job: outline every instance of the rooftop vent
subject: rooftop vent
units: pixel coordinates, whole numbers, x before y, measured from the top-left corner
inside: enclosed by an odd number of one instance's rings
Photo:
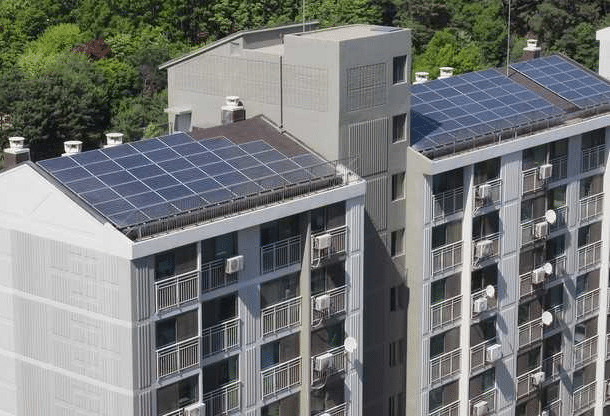
[[[536,58],[540,57],[541,53],[541,47],[538,46],[537,39],[527,39],[527,43],[523,50],[524,50],[523,57],[522,55],[522,60],[527,60]]]
[[[65,141],[64,144],[64,149],[65,153],[61,155],[63,156],[67,156],[72,155],[78,153],[82,151],[82,141],[74,140],[70,140],[72,141]]]
[[[224,125],[229,124],[240,121],[245,120],[246,116],[245,109],[242,102],[240,101],[238,96],[227,96],[225,104],[221,108],[221,123]]]
[[[428,81],[429,73],[427,72],[416,72],[415,75],[415,84],[420,84],[425,82]]]
[[[440,67],[440,74],[439,79],[443,79],[448,78],[453,76],[454,68],[452,67]]]
[[[25,139],[24,137],[9,137],[9,149],[13,150],[14,151],[20,149],[24,149],[24,145]]]
[[[22,137],[9,137],[9,147],[4,150],[5,168],[10,168],[15,166],[30,159],[30,149],[26,148],[24,144],[26,139]]]
[[[123,138],[124,134],[122,133],[112,132],[114,133],[107,133],[106,136],[106,145],[103,147],[106,148],[111,147],[119,145],[123,143]]]

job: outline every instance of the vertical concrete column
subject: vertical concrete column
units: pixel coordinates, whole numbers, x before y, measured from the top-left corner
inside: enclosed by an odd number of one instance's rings
[[[301,270],[299,280],[302,310],[301,311],[301,320],[300,343],[302,376],[300,398],[300,415],[311,415],[310,405],[311,385],[311,230],[310,211],[303,215],[305,217],[303,226],[305,235]]]
[[[459,382],[460,415],[470,415],[469,402],[470,351],[470,327],[471,305],[471,281],[472,259],[472,227],[473,199],[472,195],[473,189],[473,166],[468,166],[464,168],[464,212],[462,224],[463,259],[462,263],[461,284],[461,294],[462,298],[461,313],[460,339],[461,355],[461,370]]]

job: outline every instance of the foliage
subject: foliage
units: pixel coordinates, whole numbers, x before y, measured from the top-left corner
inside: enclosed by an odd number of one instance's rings
[[[134,141],[143,138],[149,138],[164,132],[163,126],[167,123],[167,117],[164,112],[167,102],[167,94],[165,90],[157,94],[152,95],[148,97],[144,96],[128,97],[121,99],[112,110],[112,114],[111,129],[124,133],[127,141]]]

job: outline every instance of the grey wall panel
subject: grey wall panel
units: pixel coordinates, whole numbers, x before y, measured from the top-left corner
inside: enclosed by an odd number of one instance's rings
[[[256,388],[260,383],[259,361],[258,359],[257,348],[250,348],[240,355],[241,361],[240,365],[242,372],[245,376],[243,386],[243,396],[244,398],[243,403],[246,407],[253,406],[256,404],[258,396],[260,390]]]
[[[364,230],[361,225],[364,217],[364,210],[363,197],[346,201],[346,223],[348,227],[348,245],[347,247],[349,252],[357,252],[363,249],[362,245],[364,237],[363,234]]]
[[[243,287],[239,292],[239,315],[242,321],[242,345],[248,345],[256,342],[260,335],[260,328],[259,315],[260,317],[258,286],[254,285]]]
[[[497,333],[497,337],[502,346],[503,357],[509,357],[511,354],[516,353],[518,346],[518,341],[517,337],[518,329],[514,323],[517,322],[517,307],[511,307],[501,311],[497,316],[496,325]]]
[[[514,364],[513,358],[509,358],[501,361],[497,364],[495,372],[496,376],[496,385],[498,393],[497,396],[497,409],[503,409],[514,404],[515,396],[516,398],[515,389],[515,382],[512,376],[512,368]],[[500,413],[504,415],[509,413]]]
[[[283,91],[283,104],[290,107],[298,108],[323,112],[328,111],[329,103],[329,78],[328,69],[324,68],[310,67],[296,65],[284,64],[282,69]]]
[[[133,262],[133,270],[134,292],[136,296],[134,300],[135,315],[135,319],[138,320],[148,319],[156,308],[155,301],[155,295],[153,286],[154,282],[154,265],[152,256],[147,258],[138,259]]]
[[[432,176],[426,176],[422,181],[421,179],[422,185],[422,203],[423,207],[424,223],[429,223],[432,219],[432,184],[433,181]]]
[[[423,266],[423,279],[428,279],[432,274],[432,256],[431,251],[432,253],[431,232],[431,227],[424,227],[423,236],[423,258],[421,259]]]
[[[430,283],[428,282],[423,283],[421,299],[422,297],[422,312],[421,319],[422,323],[421,327],[424,334],[428,333],[430,328],[431,313],[430,310]]]
[[[349,275],[346,282],[348,289],[348,310],[353,311],[361,308],[361,301],[363,286],[361,270],[362,270],[362,257],[361,252],[350,256],[346,263],[346,270]]]
[[[349,157],[359,157],[359,174],[366,177],[378,173],[383,172],[387,170],[387,153],[389,136],[388,131],[388,126],[389,122],[387,117],[356,123],[349,125]]]
[[[153,395],[152,391],[146,391],[138,394],[136,416],[144,416],[153,415]]]
[[[513,253],[517,250],[520,243],[520,235],[521,231],[520,226],[520,205],[517,200],[506,204],[501,208],[501,221],[503,230],[502,239],[502,247],[503,255]]]
[[[514,254],[509,256],[505,256],[499,264],[498,287],[498,296],[500,309],[506,306],[515,302],[519,297],[519,287],[518,264],[518,254]]]
[[[521,194],[521,184],[522,180],[521,175],[521,152],[517,152],[506,155],[501,158],[502,165],[501,170],[501,174],[503,189],[503,200],[506,202],[519,198]]]
[[[137,384],[138,388],[142,389],[150,386],[156,371],[156,358],[154,360],[152,348],[155,344],[152,333],[152,324],[145,324],[138,327],[135,331],[137,337],[135,345],[137,347],[135,363],[135,367],[137,376]]]
[[[367,190],[365,200],[366,210],[377,230],[384,230],[387,226],[387,179],[385,175],[378,177],[367,179]]]

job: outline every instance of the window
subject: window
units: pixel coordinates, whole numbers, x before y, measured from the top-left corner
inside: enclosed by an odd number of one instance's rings
[[[392,143],[397,142],[406,139],[406,114],[401,114],[393,116],[392,121]]]
[[[398,393],[389,397],[389,401],[388,416],[404,416],[404,408],[405,402],[403,393]]]
[[[395,57],[393,59],[393,84],[404,82],[406,78],[406,71],[407,55]]]
[[[399,309],[403,309],[406,304],[406,287],[403,285],[399,285],[390,288],[390,311],[395,311]]]
[[[395,341],[389,343],[389,366],[394,367],[403,363],[404,361],[404,339],[399,340]]]
[[[157,322],[156,325],[156,347],[159,348],[192,338],[197,335],[198,330],[197,315],[197,311],[191,311]]]
[[[162,387],[157,390],[157,409],[159,415],[164,415],[196,402],[199,396],[198,389],[199,384],[197,375],[195,375],[172,384]]]
[[[402,254],[404,250],[404,229],[399,229],[391,233],[391,256],[396,256]]]
[[[202,259],[203,263],[207,263],[214,260],[230,257],[237,253],[237,233],[230,233],[205,240],[204,239],[202,246],[203,250]]]
[[[219,388],[238,379],[239,375],[239,369],[238,356],[234,356],[218,362],[204,367],[202,372],[203,376],[203,392],[204,394]]]
[[[196,244],[192,244],[190,245],[184,246],[165,252],[155,255],[155,279],[158,280],[168,277],[181,274],[190,271],[195,270],[197,266],[197,255]]]
[[[403,172],[392,175],[392,201],[404,198],[404,186],[405,174],[406,173]]]
[[[298,235],[299,231],[299,218],[298,214],[293,216],[284,218],[261,225],[260,233],[261,245],[265,245],[286,239]]]

